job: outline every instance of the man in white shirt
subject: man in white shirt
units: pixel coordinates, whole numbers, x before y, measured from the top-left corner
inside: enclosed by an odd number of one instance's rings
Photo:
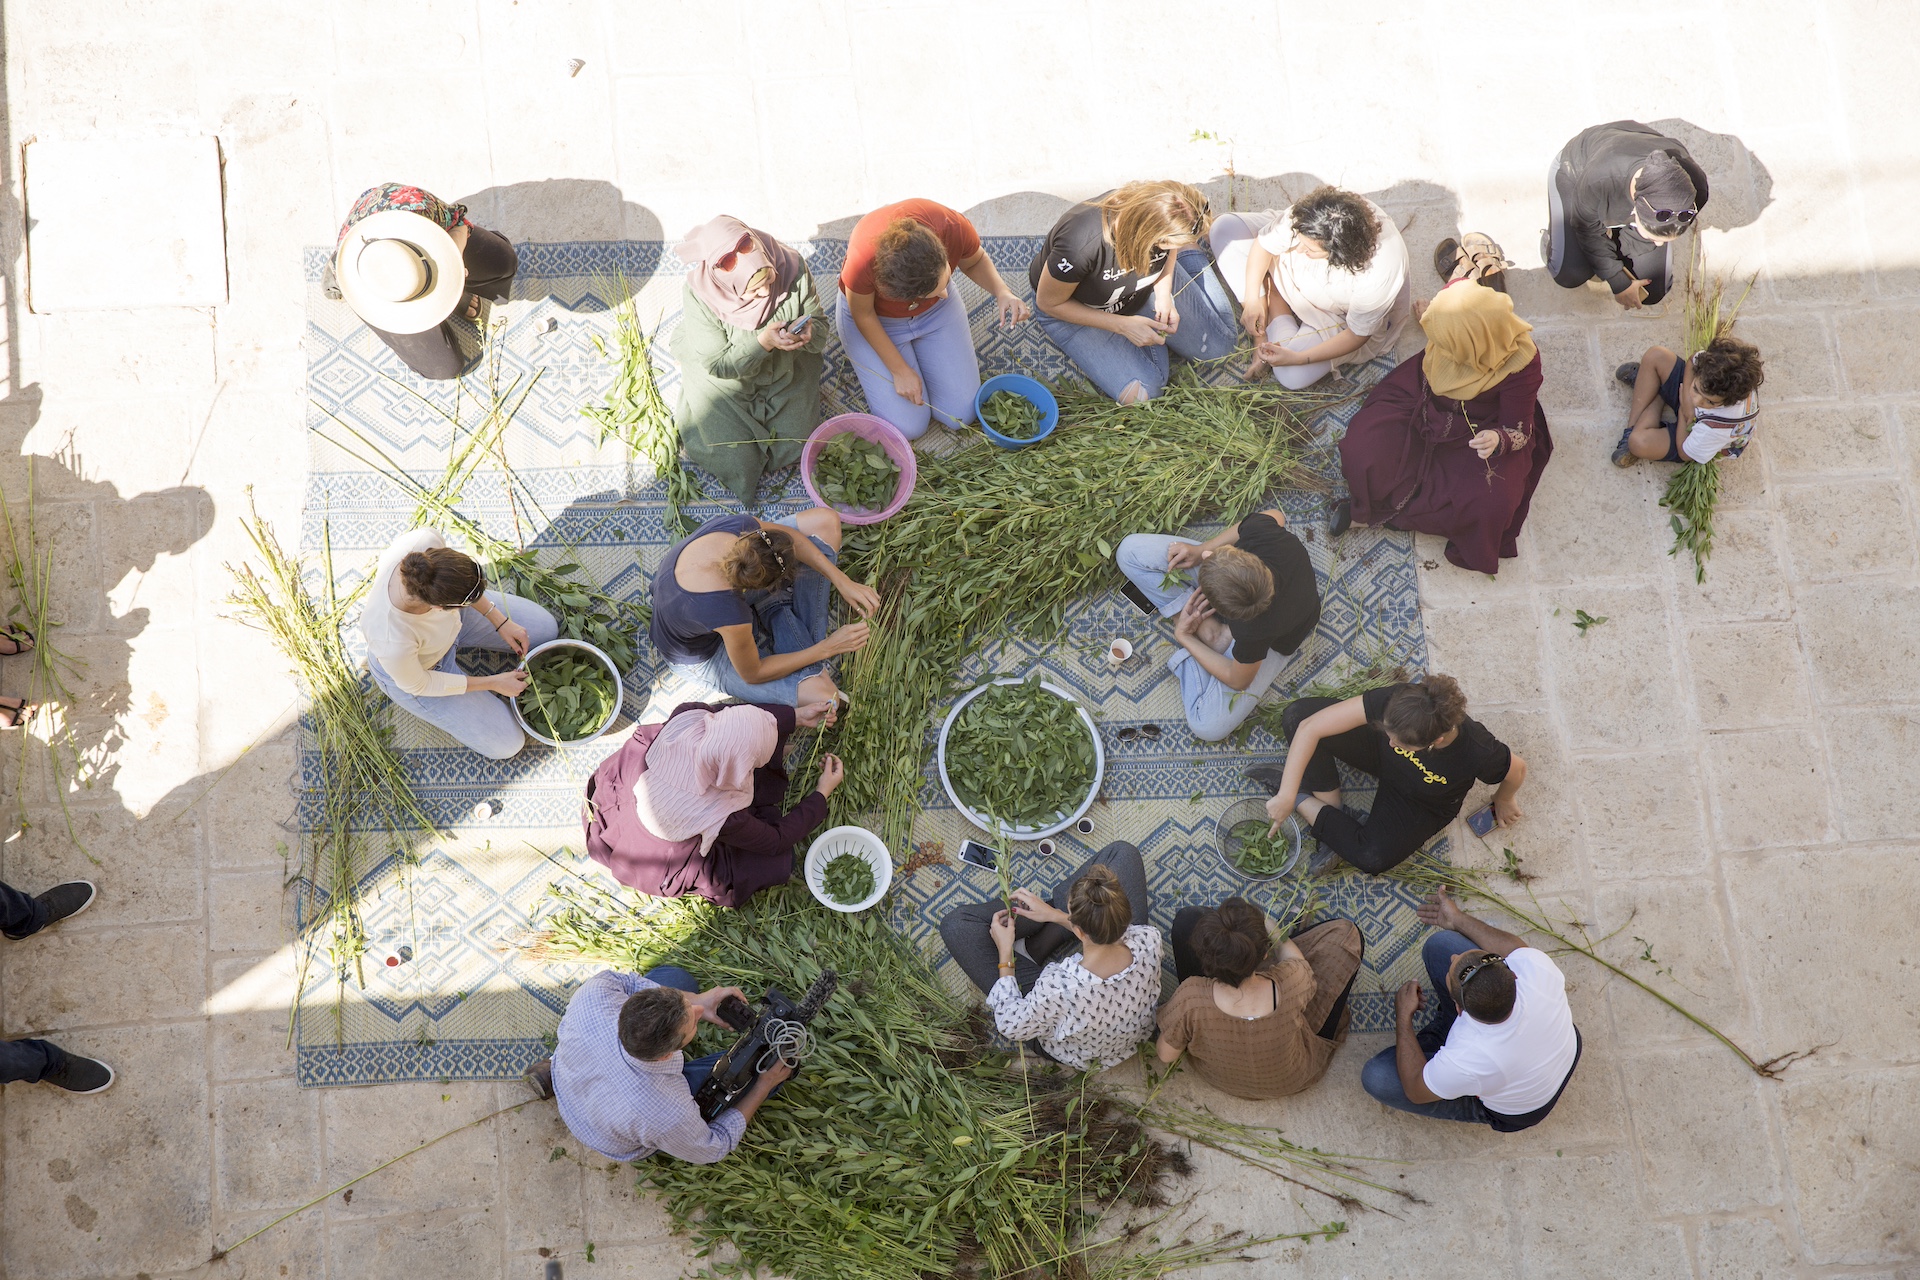
[[[1565,979],[1550,957],[1515,936],[1466,914],[1443,889],[1418,909],[1420,920],[1441,930],[1428,938],[1422,953],[1438,1004],[1426,1027],[1415,1033],[1412,1018],[1427,1002],[1416,980],[1403,984],[1396,997],[1396,1045],[1378,1054],[1363,1067],[1362,1082],[1368,1094],[1389,1107],[1434,1118],[1486,1124],[1499,1132],[1515,1132],[1541,1123],[1555,1106],[1579,1059],[1580,1041],[1565,994]]]

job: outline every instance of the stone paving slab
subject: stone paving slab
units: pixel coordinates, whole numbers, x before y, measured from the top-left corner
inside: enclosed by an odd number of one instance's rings
[[[1589,1054],[1548,1126],[1504,1139],[1389,1115],[1357,1090],[1357,1066],[1384,1038],[1356,1036],[1321,1085],[1287,1102],[1226,1112],[1278,1122],[1300,1141],[1409,1161],[1390,1170],[1430,1202],[1398,1217],[1351,1213],[1348,1235],[1207,1275],[1911,1277],[1917,1273],[1920,966],[1909,959],[1919,817],[1910,798],[1920,647],[1915,481],[1920,478],[1920,140],[1911,12],[1852,0],[1756,0],[1736,6],[1610,5],[1606,30],[1655,33],[1639,60],[1603,49],[1591,6],[1494,0],[1461,14],[1401,0],[1350,13],[1283,0],[1188,5],[812,0],[804,6],[597,0],[329,0],[307,5],[20,0],[5,9],[0,436],[32,459],[71,650],[87,659],[72,724],[96,771],[67,797],[90,855],[60,840],[59,777],[5,754],[0,798],[35,824],[0,850],[6,880],[94,874],[105,892],[95,912],[51,936],[0,947],[0,1024],[111,1058],[124,1078],[100,1099],[17,1085],[0,1092],[0,1278],[536,1277],[546,1249],[577,1275],[675,1277],[692,1261],[626,1174],[549,1158],[565,1141],[549,1108],[526,1107],[337,1196],[209,1268],[207,1254],[412,1141],[515,1100],[512,1085],[414,1085],[301,1094],[285,1044],[285,933],[277,933],[294,689],[263,637],[229,620],[224,599],[249,495],[283,531],[297,528],[305,472],[300,246],[327,242],[350,199],[376,180],[417,180],[519,240],[666,239],[724,209],[791,240],[837,234],[877,202],[923,193],[968,211],[989,235],[1037,235],[1066,203],[1142,175],[1205,181],[1217,208],[1280,203],[1324,178],[1375,195],[1405,224],[1421,295],[1438,286],[1418,265],[1441,235],[1481,228],[1508,247],[1515,303],[1538,328],[1557,449],[1520,550],[1496,581],[1455,571],[1421,538],[1421,594],[1434,653],[1535,763],[1514,845],[1553,901],[1616,933],[1607,954],[1652,982],[1670,976],[1758,1057],[1821,1047],[1775,1082],[1750,1078],[1709,1039],[1578,960],[1567,969]],[[1714,174],[1703,234],[1716,268],[1759,275],[1742,326],[1770,361],[1758,443],[1729,471],[1707,583],[1668,555],[1659,467],[1618,474],[1604,461],[1625,405],[1610,368],[1678,335],[1677,304],[1626,316],[1596,290],[1557,290],[1538,266],[1546,161],[1579,127],[1621,117],[1668,122]],[[27,311],[18,152],[23,141],[217,135],[221,145],[230,299],[218,307],[36,316]],[[1209,1224],[1304,1230],[1330,1207],[1208,1162],[1195,1185]],[[25,466],[0,467],[12,509],[25,502]],[[1611,619],[1581,638],[1566,619],[1578,607]]]

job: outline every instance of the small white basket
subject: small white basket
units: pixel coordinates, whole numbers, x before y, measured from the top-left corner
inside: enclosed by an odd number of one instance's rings
[[[804,864],[804,876],[808,889],[819,902],[833,910],[845,913],[857,913],[874,905],[885,895],[891,884],[893,865],[891,855],[885,843],[874,833],[858,826],[849,825],[829,829],[816,838],[808,849]],[[844,904],[834,900],[826,893],[823,882],[826,865],[845,853],[853,853],[865,859],[873,871],[875,886],[868,898],[854,904]]]

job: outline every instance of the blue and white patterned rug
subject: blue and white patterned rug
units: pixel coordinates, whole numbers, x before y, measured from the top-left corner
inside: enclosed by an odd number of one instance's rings
[[[583,782],[615,742],[558,752],[534,745],[509,762],[487,761],[403,714],[396,737],[422,798],[453,837],[393,858],[365,876],[361,901],[370,946],[362,969],[340,981],[322,950],[314,956],[297,1032],[299,1081],[311,1087],[419,1079],[509,1079],[544,1053],[572,989],[598,966],[536,962],[518,947],[552,906],[546,886],[576,874],[618,890],[580,851],[579,802]],[[678,389],[666,342],[679,316],[682,268],[658,242],[522,244],[514,298],[494,311],[502,326],[500,383],[535,379],[507,438],[508,461],[542,513],[523,540],[580,563],[614,595],[638,599],[669,540],[659,486],[617,446],[599,449],[581,407],[599,402],[613,375],[593,341],[609,337],[618,275],[635,288],[642,323],[658,326],[660,383],[670,401]],[[1055,859],[1018,848],[1015,868],[1024,881],[1047,889],[1092,849],[1118,838],[1138,844],[1149,868],[1153,922],[1165,929],[1179,907],[1239,893],[1289,916],[1304,894],[1294,879],[1256,885],[1225,866],[1214,849],[1214,819],[1234,800],[1257,792],[1240,774],[1252,761],[1279,759],[1279,744],[1256,728],[1243,748],[1199,743],[1186,731],[1175,682],[1166,670],[1171,628],[1143,618],[1113,591],[1076,606],[1061,645],[1010,644],[974,664],[976,671],[1044,669],[1092,706],[1105,736],[1108,770],[1091,837],[1063,836]],[[326,249],[307,251],[310,424],[330,433],[346,422],[414,474],[429,480],[443,470],[452,431],[444,414],[471,421],[481,387],[421,383],[319,283]],[[1329,547],[1321,498],[1288,493],[1279,497],[1308,543],[1324,596],[1321,626],[1268,695],[1270,702],[1317,681],[1336,679],[1386,653],[1417,671],[1425,656],[1410,535],[1360,529]],[[311,555],[330,539],[339,581],[355,582],[407,523],[412,505],[387,479],[314,435],[301,549]],[[1322,909],[1355,919],[1367,935],[1367,965],[1355,990],[1355,1029],[1390,1027],[1390,990],[1419,971],[1414,896],[1396,883],[1350,874],[1321,885]],[[897,880],[889,919],[943,959],[934,926],[949,906],[992,894],[993,875],[958,863],[958,846],[971,832],[930,778],[915,848],[949,856]],[[1009,333],[992,324],[983,294],[966,285],[984,375],[1015,370],[1054,380],[1069,373],[1063,357],[1033,324]],[[646,645],[625,686],[626,719],[678,701],[675,685]],[[500,536],[517,536],[500,472],[483,470],[462,496],[462,510]],[[865,407],[837,340],[826,350],[825,415]],[[1003,275],[1022,290],[1037,237],[986,241]],[[831,289],[845,242],[799,245],[823,291]],[[1105,665],[1104,640],[1129,635],[1138,652],[1119,673]],[[1358,403],[1351,401],[1316,422],[1316,437],[1331,445]],[[785,513],[806,505],[797,477],[756,514]],[[1160,725],[1159,740],[1117,738],[1124,726]],[[703,502],[689,512],[698,520],[727,508]],[[1382,362],[1355,373],[1369,382],[1390,366]]]

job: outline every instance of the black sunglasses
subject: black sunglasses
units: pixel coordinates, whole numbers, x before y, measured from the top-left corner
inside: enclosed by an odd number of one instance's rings
[[[1462,969],[1456,979],[1456,986],[1459,992],[1463,996],[1468,981],[1479,972],[1494,965],[1504,965],[1504,958],[1497,954],[1489,952]]]
[[[1161,727],[1156,724],[1149,723],[1139,726],[1128,726],[1120,728],[1116,733],[1116,739],[1121,742],[1130,742],[1139,737],[1150,741],[1157,741],[1161,736]]]
[[[1663,225],[1672,225],[1683,228],[1692,224],[1698,216],[1698,210],[1693,208],[1678,210],[1658,209],[1643,200],[1642,207],[1651,213],[1653,222]]]

